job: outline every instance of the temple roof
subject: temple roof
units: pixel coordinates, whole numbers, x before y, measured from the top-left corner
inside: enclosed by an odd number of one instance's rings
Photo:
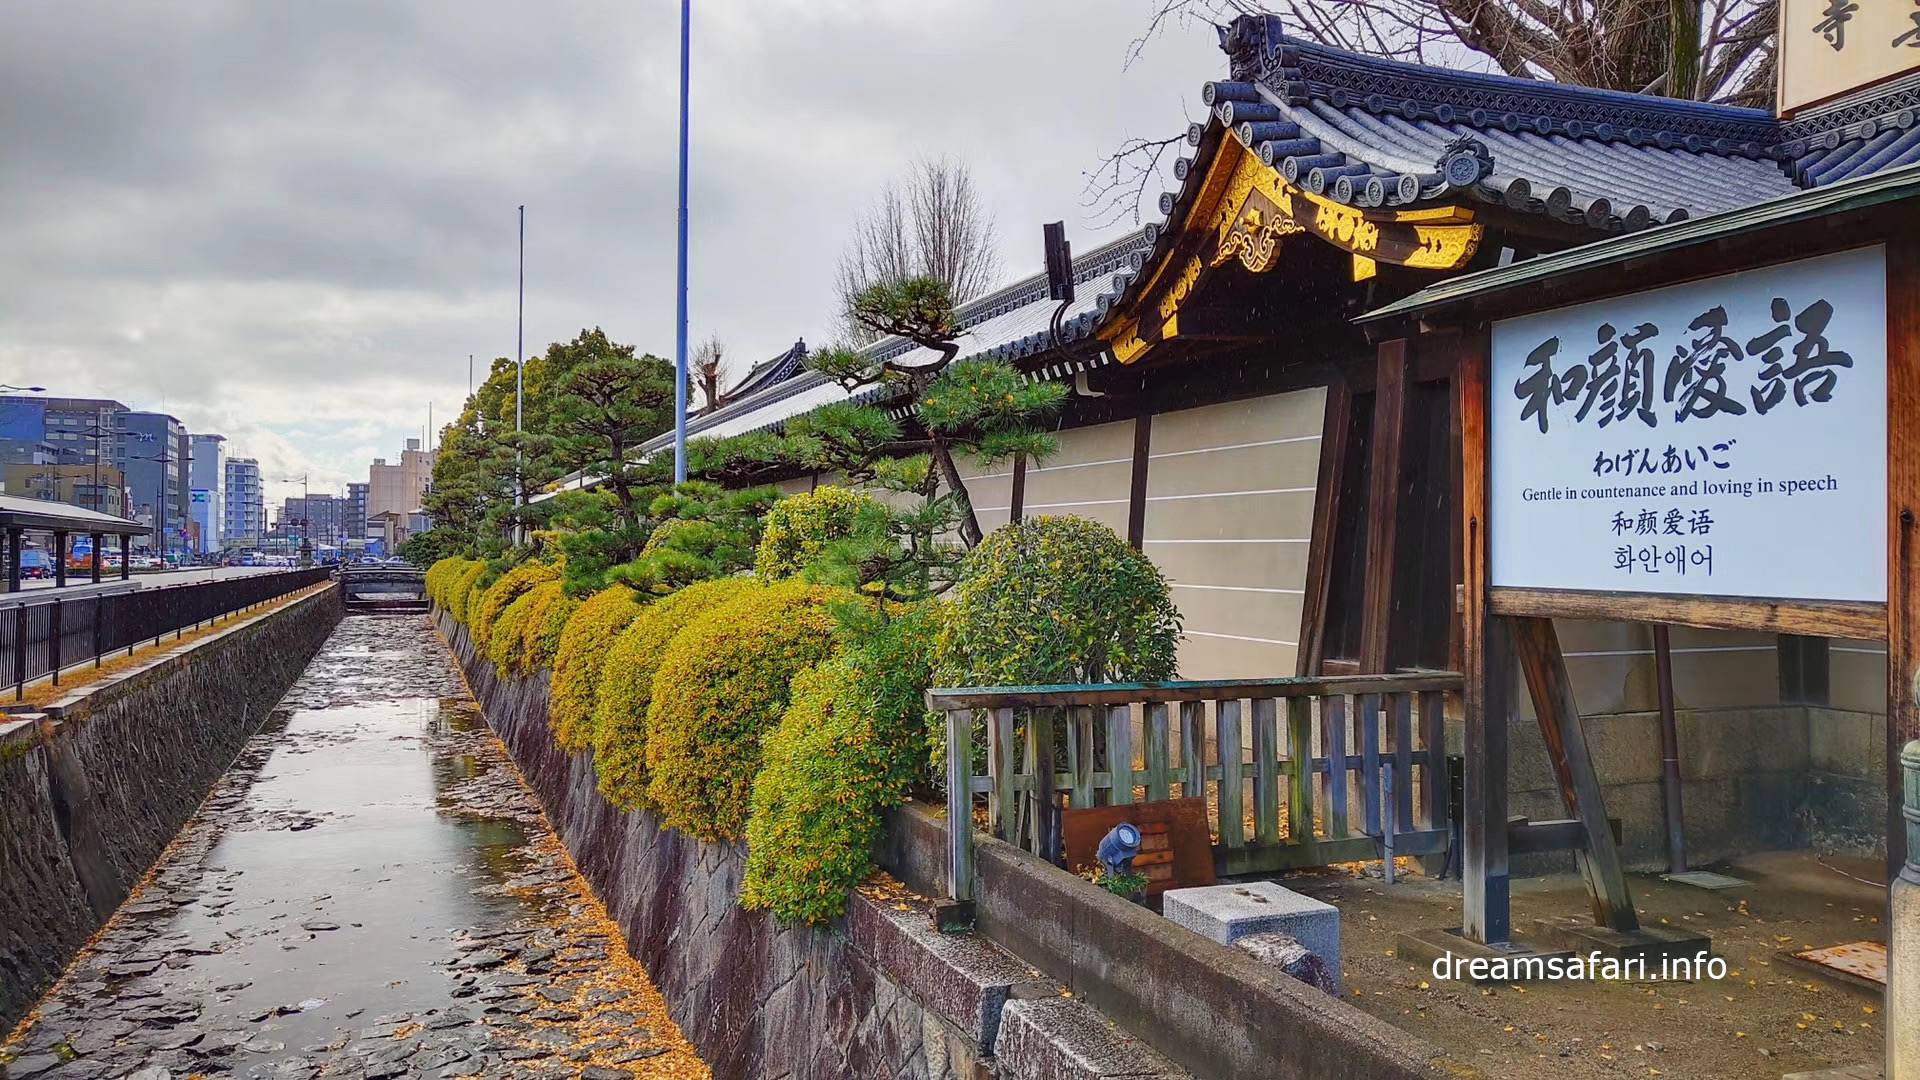
[[[807,352],[804,338],[797,340],[789,349],[754,367],[736,384],[721,395],[722,402],[731,401],[792,378],[804,371]]]

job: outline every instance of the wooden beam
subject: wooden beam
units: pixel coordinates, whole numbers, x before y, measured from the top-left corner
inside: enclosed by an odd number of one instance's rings
[[[1128,542],[1137,552],[1143,549],[1150,457],[1152,413],[1144,412],[1134,419],[1134,432],[1128,518]]]
[[[1906,856],[1906,828],[1902,817],[1903,787],[1899,755],[1906,742],[1920,738],[1920,686],[1915,683],[1920,674],[1920,236],[1909,228],[1892,238],[1887,248],[1888,366],[1887,454],[1888,468],[1887,516],[1889,573],[1886,630],[1888,644],[1887,807],[1886,842],[1889,878],[1899,873]]]
[[[1361,660],[1363,672],[1372,673],[1387,671],[1394,556],[1399,502],[1401,457],[1406,411],[1406,388],[1409,354],[1407,339],[1382,342],[1378,350],[1372,438],[1368,480],[1369,493],[1364,584],[1362,601]]]
[[[1459,524],[1463,590],[1461,637],[1464,727],[1464,761],[1462,821],[1463,935],[1483,944],[1509,941],[1511,935],[1508,835],[1508,735],[1513,677],[1507,631],[1492,615],[1487,606],[1488,421],[1489,335],[1483,330],[1467,338],[1454,385],[1454,408],[1461,430]]]
[[[1334,537],[1341,510],[1340,492],[1348,448],[1352,395],[1345,378],[1335,375],[1326,388],[1325,405],[1318,474],[1302,610],[1301,647],[1297,652],[1296,673],[1302,676],[1318,675],[1325,655],[1329,593],[1331,589]]]
[[[1809,636],[1823,636],[1877,640],[1887,633],[1887,605],[1875,603],[1819,601],[1501,587],[1491,590],[1490,605],[1494,614],[1530,617],[1559,617],[1658,623]]]
[[[1580,821],[1586,834],[1586,849],[1575,854],[1589,889],[1596,924],[1622,932],[1639,928],[1615,842],[1609,829],[1599,780],[1595,772],[1552,619],[1524,617],[1507,620],[1512,627],[1518,661],[1527,681],[1540,728],[1569,814]]]
[[[1011,485],[1010,512],[1010,522],[1017,524],[1023,520],[1024,501],[1027,461],[1025,454],[1017,454],[1014,461]]]

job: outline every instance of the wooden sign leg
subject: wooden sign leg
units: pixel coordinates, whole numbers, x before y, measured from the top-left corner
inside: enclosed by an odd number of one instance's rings
[[[1507,823],[1508,803],[1508,735],[1514,683],[1510,637],[1507,627],[1487,611],[1488,568],[1487,531],[1487,336],[1480,332],[1469,339],[1454,381],[1454,409],[1461,423],[1461,501],[1458,544],[1462,557],[1461,660],[1465,675],[1462,846],[1463,935],[1480,943],[1505,943],[1511,936]]]
[[[1521,617],[1511,619],[1517,657],[1527,680],[1536,715],[1569,813],[1581,822],[1586,841],[1585,851],[1575,853],[1589,888],[1596,924],[1620,931],[1638,930],[1638,923],[1605,810],[1600,784],[1594,769],[1554,626],[1548,618]]]

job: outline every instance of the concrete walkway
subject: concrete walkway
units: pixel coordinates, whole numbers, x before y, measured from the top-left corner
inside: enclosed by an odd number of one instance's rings
[[[511,1077],[706,1077],[707,1071],[667,1017],[664,1004],[579,876],[490,731],[426,617],[359,617],[342,624],[150,877],[7,1044],[9,1080],[79,1080],[136,1075],[145,1080],[217,1074],[270,1078]]]

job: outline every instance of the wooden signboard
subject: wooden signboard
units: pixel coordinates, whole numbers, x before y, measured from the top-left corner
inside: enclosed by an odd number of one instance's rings
[[[1887,594],[1887,306],[1885,249],[1875,245],[1502,320],[1492,325],[1487,480],[1490,610],[1512,616],[1623,619],[1854,638],[1884,636]]]
[[[1778,112],[1789,117],[1797,110],[1870,86],[1920,67],[1920,6],[1909,0],[1781,0],[1777,59]]]
[[[1170,800],[1066,810],[1062,812],[1063,848],[1065,868],[1074,871],[1097,866],[1097,845],[1114,826],[1128,822],[1138,827],[1142,835],[1141,852],[1133,861],[1134,871],[1148,878],[1146,894],[1153,897],[1169,889],[1216,884],[1216,879],[1205,799],[1191,797]]]

